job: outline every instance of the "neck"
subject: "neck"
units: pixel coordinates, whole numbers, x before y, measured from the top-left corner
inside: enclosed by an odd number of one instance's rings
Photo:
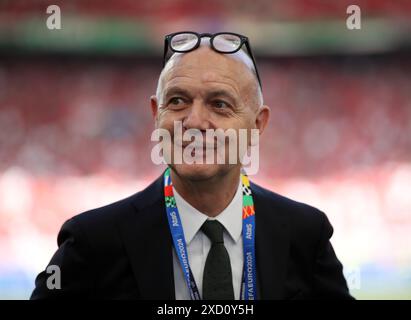
[[[181,196],[193,207],[210,217],[215,217],[223,211],[229,204],[232,200],[237,190],[240,176],[240,168],[236,168],[221,176],[213,176],[212,178],[203,180],[192,180],[186,179],[180,176],[173,170],[171,170],[171,178],[174,187]]]

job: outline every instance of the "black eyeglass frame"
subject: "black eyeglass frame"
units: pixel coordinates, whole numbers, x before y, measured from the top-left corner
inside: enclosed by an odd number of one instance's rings
[[[236,52],[240,50],[243,46],[245,44],[248,54],[252,61],[255,69],[256,75],[261,89],[262,91],[262,85],[261,81],[254,56],[251,47],[248,37],[236,33],[228,32],[221,32],[213,34],[207,33],[199,33],[191,31],[182,31],[180,32],[172,33],[165,36],[164,50],[163,61],[163,69],[166,63],[166,58],[169,47],[172,52],[185,53],[195,50],[199,47],[201,42],[201,38],[206,37],[210,37],[210,44],[211,48],[217,52],[224,54],[231,54]],[[215,47],[213,42],[216,37],[223,34],[238,36],[241,41],[241,44],[235,50],[231,51],[223,51],[219,50]],[[171,39],[175,36],[180,34],[194,34],[197,38],[197,43],[191,48],[187,50],[177,50],[171,47]]]

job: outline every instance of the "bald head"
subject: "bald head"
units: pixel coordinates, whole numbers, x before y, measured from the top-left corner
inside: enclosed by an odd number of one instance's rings
[[[163,92],[169,80],[171,80],[177,77],[182,77],[192,75],[196,75],[196,79],[205,83],[215,82],[235,88],[242,98],[243,102],[253,109],[257,109],[263,105],[263,98],[261,88],[258,82],[254,65],[250,57],[242,50],[240,50],[234,53],[226,54],[219,53],[210,48],[208,38],[202,38],[200,47],[193,51],[186,53],[174,53],[167,62],[160,75],[156,92],[156,96],[161,105],[163,98]]]

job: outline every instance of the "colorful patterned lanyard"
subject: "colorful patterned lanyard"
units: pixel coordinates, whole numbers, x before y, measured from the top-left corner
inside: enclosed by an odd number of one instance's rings
[[[255,213],[253,200],[249,181],[246,173],[241,174],[243,200],[242,215],[242,222],[243,251],[244,257],[243,278],[240,297],[245,300],[256,300],[257,296],[256,291],[256,270],[255,247]],[[189,291],[192,300],[200,300],[200,294],[191,270],[189,264],[186,243],[179,213],[173,193],[172,183],[170,173],[170,168],[167,168],[164,174],[164,192],[167,216],[175,250],[182,268]]]

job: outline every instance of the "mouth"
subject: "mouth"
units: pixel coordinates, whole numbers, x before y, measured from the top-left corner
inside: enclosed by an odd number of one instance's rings
[[[208,143],[196,143],[195,141],[191,142],[174,140],[174,144],[177,148],[178,147],[185,149],[188,146],[192,147],[194,149],[201,150],[199,149],[206,150],[215,150],[216,148],[216,144],[215,146],[214,142]]]

